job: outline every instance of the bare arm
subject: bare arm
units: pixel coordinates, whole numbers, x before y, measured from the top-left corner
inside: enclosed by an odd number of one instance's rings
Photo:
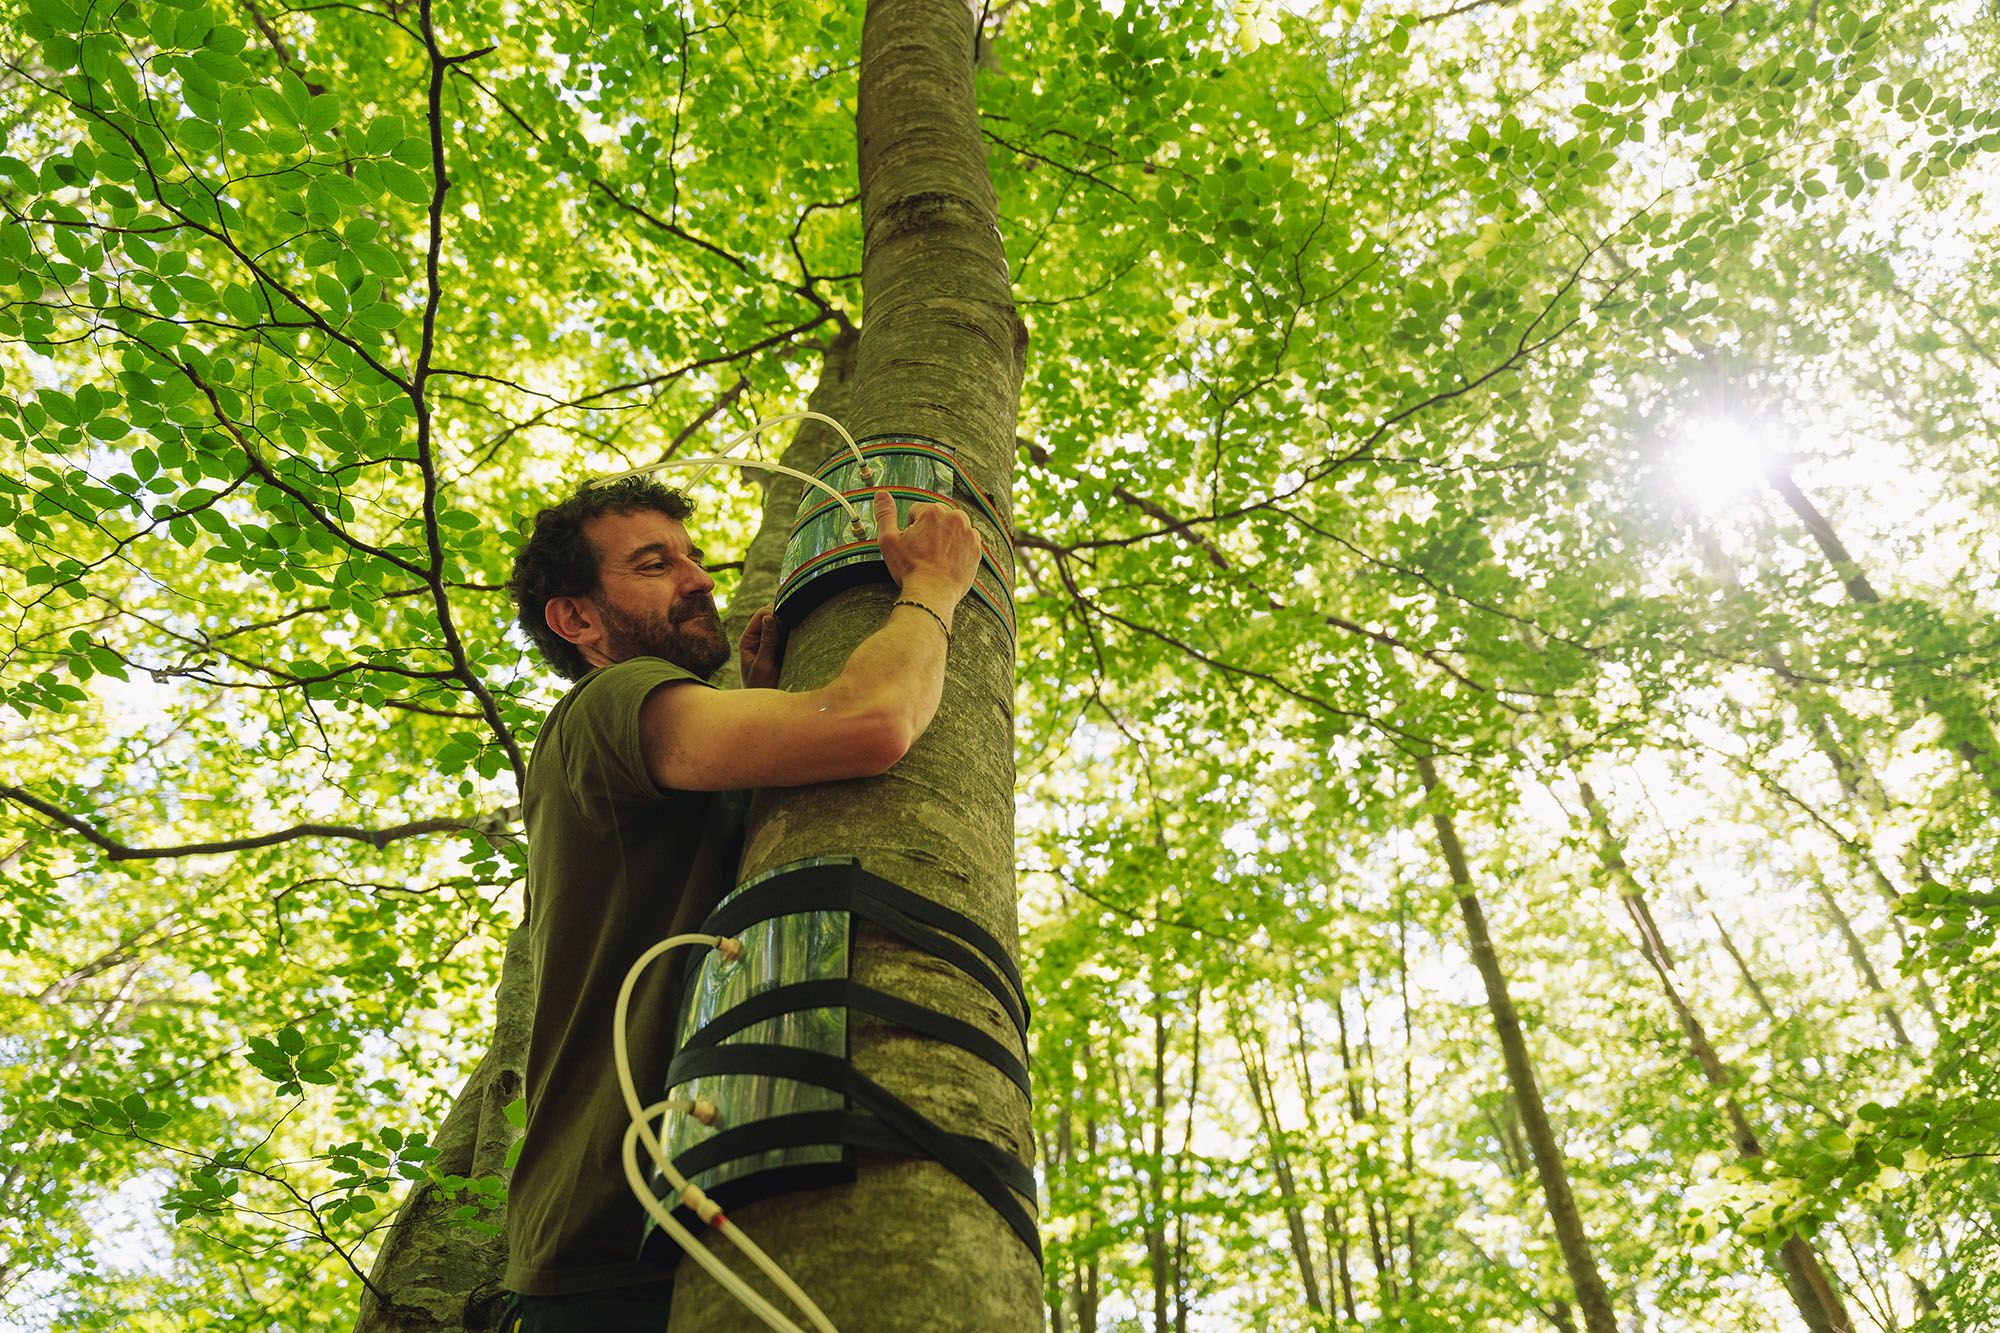
[[[714,790],[799,785],[880,774],[898,761],[932,720],[941,697],[948,629],[979,565],[980,542],[965,515],[943,504],[918,507],[907,530],[898,529],[893,501],[885,491],[875,493],[875,516],[884,558],[905,599],[925,607],[896,606],[882,627],[856,647],[838,677],[820,689],[796,693],[758,688],[721,692],[695,687],[665,685],[650,694],[641,711],[642,737],[652,778],[663,787],[681,790]]]

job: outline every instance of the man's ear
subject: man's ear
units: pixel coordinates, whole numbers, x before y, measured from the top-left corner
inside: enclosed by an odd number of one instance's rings
[[[580,647],[594,646],[603,639],[602,621],[593,599],[587,596],[560,596],[549,599],[545,605],[544,618],[549,628],[562,638]]]

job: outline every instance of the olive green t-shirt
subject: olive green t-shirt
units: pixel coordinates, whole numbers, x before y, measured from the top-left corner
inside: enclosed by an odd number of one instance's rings
[[[622,1172],[621,1144],[628,1120],[613,1065],[611,1026],[616,997],[628,968],[652,943],[696,928],[732,885],[740,853],[742,800],[736,794],[663,791],[650,778],[642,748],[638,715],[654,688],[706,687],[692,674],[659,658],[642,657],[592,671],[558,703],[547,719],[530,762],[523,799],[528,843],[528,920],[537,994],[527,1060],[525,1141],[508,1190],[506,1287],[522,1294],[560,1295],[660,1280],[667,1273],[637,1260],[645,1216]],[[693,949],[656,959],[639,978],[629,1010],[628,1047],[642,1103],[661,1096],[685,968]]]

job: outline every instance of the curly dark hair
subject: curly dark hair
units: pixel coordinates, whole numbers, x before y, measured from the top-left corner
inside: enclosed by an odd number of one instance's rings
[[[641,475],[602,485],[586,485],[571,497],[536,514],[530,536],[517,553],[508,589],[515,601],[520,626],[546,662],[570,681],[580,680],[591,669],[578,648],[548,627],[544,608],[552,598],[593,594],[600,586],[599,553],[584,536],[586,522],[602,516],[654,511],[683,522],[695,512],[693,502],[682,492]]]

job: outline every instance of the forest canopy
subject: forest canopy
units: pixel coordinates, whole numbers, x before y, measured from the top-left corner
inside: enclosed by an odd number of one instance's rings
[[[2000,1326],[2000,881],[2000,636],[2000,11],[1989,1],[1829,4],[1816,0],[1231,0],[1231,4],[1012,0],[979,11],[978,109],[1028,351],[1015,464],[1017,839],[1049,1323],[1058,1329],[1575,1329],[1579,1238],[1621,1315],[1660,1330],[1808,1328],[1832,1291],[1853,1327],[1912,1333]],[[564,688],[513,627],[506,574],[532,514],[588,477],[692,455],[806,401],[835,337],[864,323],[854,118],[861,7],[170,0],[15,0],[0,17],[0,538],[0,1322],[25,1328],[350,1328],[388,1219],[411,1181],[442,1191],[458,1226],[492,1232],[506,1182],[437,1167],[436,1128],[489,1038],[502,956],[523,909],[519,785],[542,716]],[[759,519],[760,474],[718,468],[690,483],[724,600]],[[1554,1140],[1523,1121],[1518,1060],[1530,1060]],[[1566,1235],[1546,1200],[1555,1148],[1581,1235]]]

